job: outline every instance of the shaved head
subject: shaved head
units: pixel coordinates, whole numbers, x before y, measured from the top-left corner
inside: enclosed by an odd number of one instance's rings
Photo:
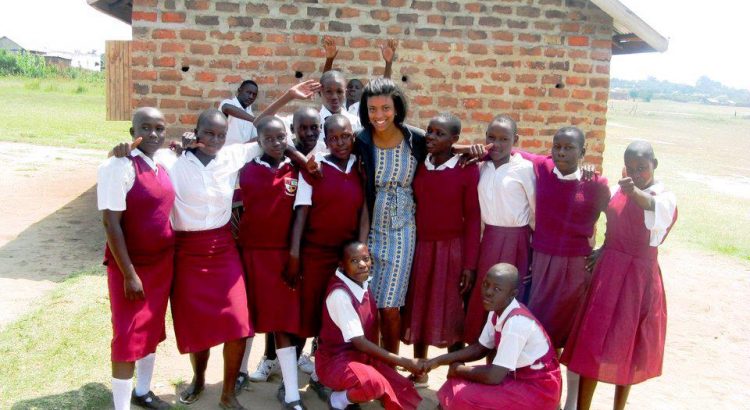
[[[639,157],[648,159],[653,161],[655,158],[655,156],[652,145],[649,142],[641,140],[637,140],[630,143],[627,147],[624,154],[624,158],[633,157]]]
[[[319,82],[323,86],[329,81],[340,82],[345,87],[347,83],[345,78],[343,74],[339,71],[335,70],[329,70],[322,74]]]
[[[164,116],[159,109],[152,107],[141,107],[137,109],[133,112],[132,123],[134,124],[141,123],[145,118],[154,119],[159,119],[164,120]]]
[[[199,116],[197,122],[196,129],[200,129],[206,122],[215,120],[226,125],[227,121],[226,116],[220,111],[216,109],[207,109],[202,112]]]
[[[518,269],[514,266],[510,264],[506,263],[501,263],[494,265],[489,269],[487,273],[487,277],[492,277],[497,279],[500,283],[507,284],[509,288],[516,289],[518,286],[519,278],[519,274]]]
[[[301,107],[294,112],[292,121],[292,125],[294,128],[302,118],[315,118],[319,117],[319,112],[315,108],[308,106],[304,107]]]
[[[579,146],[579,147],[583,149],[585,145],[585,137],[583,133],[579,128],[573,126],[564,127],[559,129],[555,134],[555,136],[560,135],[566,135],[572,137]]]

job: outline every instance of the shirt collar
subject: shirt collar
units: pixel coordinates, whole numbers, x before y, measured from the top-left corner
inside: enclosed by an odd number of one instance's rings
[[[440,165],[436,167],[431,162],[432,155],[428,153],[425,160],[425,165],[427,170],[431,171],[436,170],[441,171],[439,170],[451,169],[455,167],[458,162],[460,155],[455,155],[447,161]]]
[[[143,153],[142,151],[137,148],[134,148],[131,152],[131,156],[133,157],[138,156],[142,158],[147,164],[152,169],[158,172],[158,169],[154,161]]]
[[[574,173],[573,173],[566,175],[562,175],[562,174],[558,169],[557,167],[554,167],[553,172],[560,180],[576,180],[580,181],[582,176],[582,172],[579,167]]]
[[[649,187],[644,190],[644,191],[653,195],[658,195],[664,192],[665,190],[664,184],[663,184],[659,181],[654,181],[654,183]]]
[[[263,156],[258,156],[253,160],[257,163],[266,167],[270,169],[274,168],[267,162],[261,159],[262,157]],[[283,158],[285,159],[281,161],[278,165],[276,169],[279,169],[288,163],[292,163],[290,159],[286,157]]]
[[[514,298],[511,302],[503,311],[498,317],[494,328],[498,331],[502,330],[502,326],[505,321],[512,310],[520,307],[520,305],[516,299]]]
[[[321,122],[324,122],[326,118],[332,115],[334,115],[323,105],[322,104],[320,111],[319,110],[320,114]],[[344,111],[346,110],[341,110]],[[322,123],[321,126],[323,125]]]
[[[339,269],[336,270],[336,276],[343,281],[348,288],[357,299],[357,301],[361,303],[368,289],[369,280],[364,282],[362,287],[355,282],[349,278]]]
[[[234,102],[238,108],[244,109],[247,113],[252,114],[253,114],[252,107],[252,105],[247,106],[249,107],[243,108],[240,102],[239,101],[238,97],[235,96],[234,98]]]
[[[356,160],[356,156],[354,154],[350,154],[349,160],[348,161],[346,167],[345,173],[347,174],[351,172],[352,167]],[[338,170],[339,170],[338,166],[333,163],[333,162],[328,160],[324,155],[319,162],[324,162],[332,166]]]

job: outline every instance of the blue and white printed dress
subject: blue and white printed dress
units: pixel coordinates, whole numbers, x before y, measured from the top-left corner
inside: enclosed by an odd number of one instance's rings
[[[368,242],[373,261],[370,289],[376,300],[378,308],[391,308],[404,306],[408,288],[416,237],[415,208],[412,187],[412,183],[418,164],[405,140],[397,147],[385,149],[375,147],[375,186],[376,196]]]

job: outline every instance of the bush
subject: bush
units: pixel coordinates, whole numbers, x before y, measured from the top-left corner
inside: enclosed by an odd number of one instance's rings
[[[100,83],[104,81],[104,73],[69,67],[62,69],[52,65],[47,65],[42,56],[26,53],[21,54],[11,53],[5,50],[0,50],[0,76],[19,76],[31,78],[64,78],[75,79],[85,83]]]

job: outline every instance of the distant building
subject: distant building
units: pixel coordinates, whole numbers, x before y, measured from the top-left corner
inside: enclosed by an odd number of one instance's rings
[[[609,94],[609,99],[612,100],[628,100],[630,99],[629,92],[627,89],[621,88],[613,88],[615,89],[610,89]]]
[[[46,54],[43,56],[46,64],[49,65],[55,66],[59,69],[65,69],[71,67],[71,63],[72,59],[68,53],[51,52]]]
[[[11,39],[6,36],[2,36],[4,37],[0,37],[0,49],[15,53],[23,54],[24,53],[29,53],[33,54],[40,55],[44,54],[44,52],[33,50],[27,49],[23,47]]]

